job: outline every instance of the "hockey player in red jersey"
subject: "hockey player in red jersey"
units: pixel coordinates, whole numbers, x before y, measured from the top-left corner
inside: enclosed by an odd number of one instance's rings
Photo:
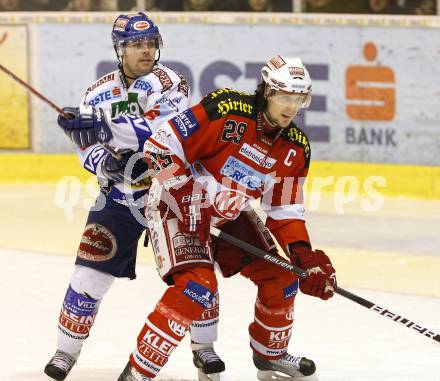
[[[238,273],[249,279],[258,287],[254,320],[249,326],[250,343],[253,353],[253,359],[259,380],[316,380],[315,363],[305,357],[289,355],[287,349],[292,334],[294,298],[299,288],[303,293],[327,300],[333,296],[336,285],[335,271],[328,256],[322,250],[313,250],[305,224],[301,187],[309,167],[311,153],[307,136],[292,122],[299,110],[310,106],[312,87],[310,76],[300,59],[275,56],[262,67],[262,81],[254,95],[227,89],[212,92],[198,104],[162,124],[144,145],[146,159],[157,172],[148,197],[146,216],[159,274],[169,286],[147,319],[137,339],[137,344],[118,381],[152,380],[166,363],[170,355],[180,342],[191,323],[212,306],[217,283],[213,268],[213,260],[217,262],[224,276],[228,277]],[[253,257],[237,247],[210,237],[211,225],[276,255],[276,247],[270,235],[271,232],[292,262],[307,271],[307,278],[299,280],[295,275],[261,259]],[[261,199],[261,207],[267,216],[265,225],[248,205],[254,199]]]
[[[67,377],[78,358],[84,343],[92,330],[101,302],[110,288],[115,278],[136,278],[135,272],[138,241],[146,227],[143,219],[144,199],[150,184],[149,178],[134,181],[146,166],[142,159],[143,145],[159,123],[168,119],[187,109],[189,100],[189,88],[186,80],[178,73],[159,62],[162,40],[158,26],[143,12],[119,15],[113,23],[112,40],[119,64],[118,69],[107,74],[87,88],[81,103],[81,110],[96,107],[91,115],[87,111],[80,113],[78,108],[64,109],[74,118],[68,119],[61,115],[57,118],[59,125],[75,144],[83,167],[99,178],[101,191],[95,206],[90,210],[85,228],[80,241],[74,268],[58,319],[58,335],[56,351],[45,367],[44,372],[52,379],[61,381]],[[191,328],[191,347],[196,365],[201,377],[211,377],[224,370],[224,364],[214,350],[213,345],[217,335],[218,307],[217,303],[201,317],[200,321],[195,321]],[[112,136],[102,112],[110,114],[124,126],[123,136]],[[122,154],[122,159],[116,159],[99,144],[107,141]],[[126,170],[138,155],[140,159],[130,176],[125,176]],[[146,119],[142,119],[138,115],[144,115]]]

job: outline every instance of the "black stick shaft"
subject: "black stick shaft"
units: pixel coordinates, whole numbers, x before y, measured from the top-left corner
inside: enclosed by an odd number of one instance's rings
[[[289,263],[281,258],[276,257],[269,254],[264,251],[245,242],[233,236],[219,230],[215,228],[210,228],[212,233],[214,230],[214,235],[221,239],[234,245],[260,258],[264,259],[277,265],[290,271],[303,278],[307,276],[306,272],[300,268]]]
[[[0,70],[1,70],[29,91],[53,108],[56,112],[60,114],[64,117],[68,119],[69,115],[64,112],[61,108],[47,98],[34,88],[26,82],[20,78],[4,66],[0,64]]]
[[[348,299],[381,315],[401,324],[406,327],[411,329],[416,332],[436,341],[440,343],[440,335],[406,318],[363,298],[340,287],[336,287],[335,293]],[[254,255],[278,266],[292,272],[300,277],[305,278],[308,274],[299,267],[292,265],[284,259],[272,255],[237,238],[219,230],[211,227],[211,233],[219,238],[236,246]]]
[[[58,106],[50,100],[29,84],[23,80],[0,63],[0,70],[1,70],[21,85],[44,102],[54,109],[58,114],[62,115],[65,119],[70,119],[70,116],[66,113]],[[110,154],[119,161],[123,156],[116,150],[112,147],[106,143],[101,144],[106,151],[110,153]]]

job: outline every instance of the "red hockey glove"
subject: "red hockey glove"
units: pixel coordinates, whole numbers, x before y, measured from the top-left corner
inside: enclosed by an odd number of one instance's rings
[[[210,206],[207,193],[199,183],[195,183],[193,179],[186,179],[186,182],[177,182],[177,184],[172,186],[166,186],[166,183],[170,184],[178,178],[173,178],[166,181],[164,185],[167,189],[169,200],[163,200],[167,204],[178,219],[178,224],[180,232],[198,237],[201,243],[208,242],[210,235],[210,227],[211,215]],[[186,176],[179,176],[181,177],[186,178]]]
[[[326,300],[332,297],[337,286],[336,273],[328,256],[322,250],[314,250],[302,245],[296,245],[291,248],[291,263],[296,264],[307,272],[307,277],[303,279],[300,279],[300,289],[303,293],[317,297]]]

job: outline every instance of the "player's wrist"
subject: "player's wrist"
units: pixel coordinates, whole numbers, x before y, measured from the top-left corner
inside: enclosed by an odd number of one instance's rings
[[[296,264],[302,267],[303,263],[308,261],[306,260],[312,256],[313,256],[313,251],[310,243],[305,241],[296,241],[288,245],[289,255],[290,260],[292,264]]]

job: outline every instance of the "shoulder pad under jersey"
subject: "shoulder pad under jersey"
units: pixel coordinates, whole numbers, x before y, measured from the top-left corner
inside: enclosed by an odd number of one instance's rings
[[[229,88],[225,88],[210,93],[202,99],[201,104],[207,113],[210,120],[220,119],[232,114],[254,119],[256,118],[257,112],[254,103],[255,95],[234,90]]]
[[[123,87],[123,84],[121,80],[119,70],[114,71],[105,75],[100,78],[90,86],[86,90],[83,103],[86,105],[97,106],[97,105],[106,101],[115,101],[113,100],[121,97],[121,91]]]
[[[303,152],[305,161],[305,165],[308,169],[309,166],[311,153],[310,143],[307,136],[296,124],[292,123],[291,125],[284,130],[281,136],[286,140],[295,145],[303,148]]]

